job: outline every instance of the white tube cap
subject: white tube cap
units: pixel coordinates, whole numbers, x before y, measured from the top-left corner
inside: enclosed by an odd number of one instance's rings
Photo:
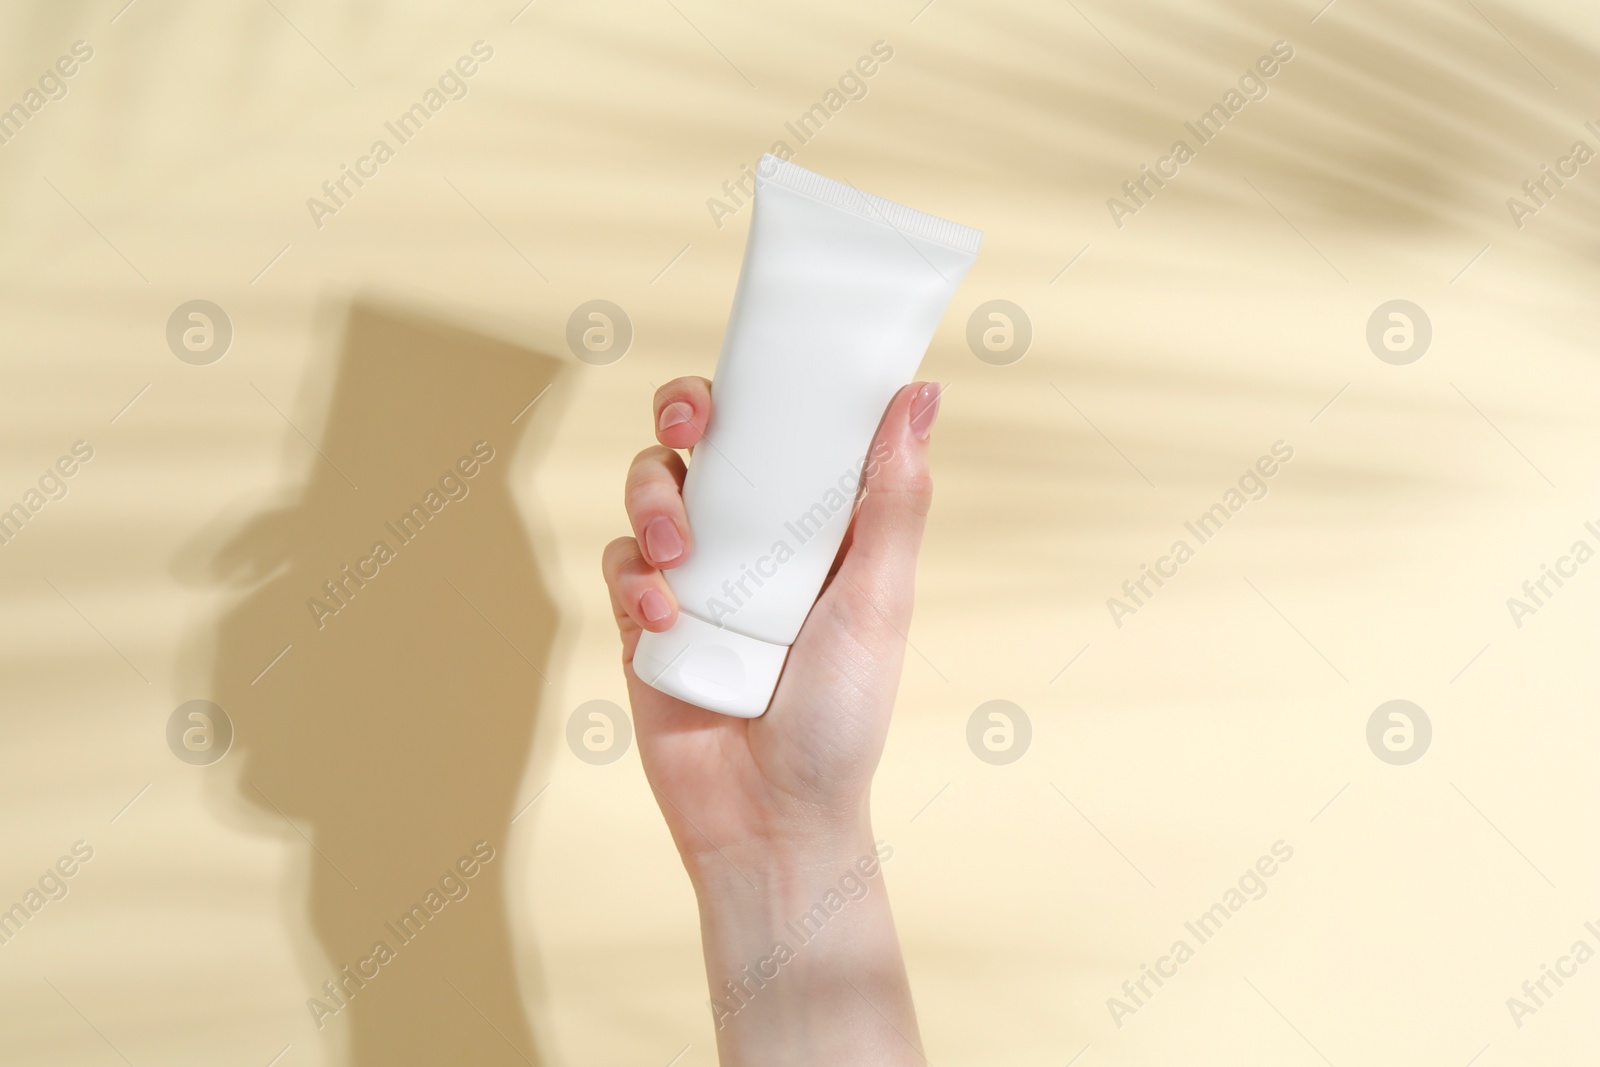
[[[735,633],[681,611],[673,626],[663,632],[643,631],[633,658],[633,669],[641,680],[662,692],[711,711],[743,718],[759,717],[767,710],[790,648]]]

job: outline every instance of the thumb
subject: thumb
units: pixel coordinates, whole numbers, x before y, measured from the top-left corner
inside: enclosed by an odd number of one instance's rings
[[[898,392],[888,407],[865,463],[864,473],[865,491],[853,523],[848,546],[834,578],[873,605],[895,628],[903,630],[910,617],[916,561],[932,496],[932,481],[928,463],[929,438],[943,388],[938,383],[913,383]]]

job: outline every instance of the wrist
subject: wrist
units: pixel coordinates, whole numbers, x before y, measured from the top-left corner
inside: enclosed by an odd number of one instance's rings
[[[859,894],[854,882],[881,883],[883,861],[893,854],[889,845],[874,841],[870,825],[865,824],[802,836],[759,839],[684,855],[684,862],[705,919],[737,916],[757,922],[765,911],[768,919],[805,910],[821,895],[845,880],[848,891]]]
[[[864,817],[808,826],[715,845],[701,841],[702,847],[682,850],[683,863],[700,900],[735,899],[756,893],[767,899],[781,900],[807,891],[824,881],[835,880],[859,861],[876,857],[876,847],[869,820]]]
[[[875,842],[865,824],[854,834],[710,853],[693,881],[699,902],[711,1010],[724,1064],[846,1062],[845,1050],[874,1049],[871,1063],[920,1063],[915,1015],[884,882],[883,865],[894,854],[889,844]]]

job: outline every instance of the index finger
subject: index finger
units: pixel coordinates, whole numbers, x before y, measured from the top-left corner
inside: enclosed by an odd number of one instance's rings
[[[704,436],[711,412],[711,382],[700,376],[685,376],[666,383],[655,392],[653,406],[657,440],[664,446],[677,449],[691,448]]]

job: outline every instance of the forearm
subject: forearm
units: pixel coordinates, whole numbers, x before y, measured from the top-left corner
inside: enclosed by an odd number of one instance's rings
[[[789,847],[759,846],[712,852],[688,861],[699,903],[711,1001],[722,1067],[797,1065],[921,1065],[924,1061],[909,986],[889,904],[881,863],[891,851],[874,845],[869,829]]]

